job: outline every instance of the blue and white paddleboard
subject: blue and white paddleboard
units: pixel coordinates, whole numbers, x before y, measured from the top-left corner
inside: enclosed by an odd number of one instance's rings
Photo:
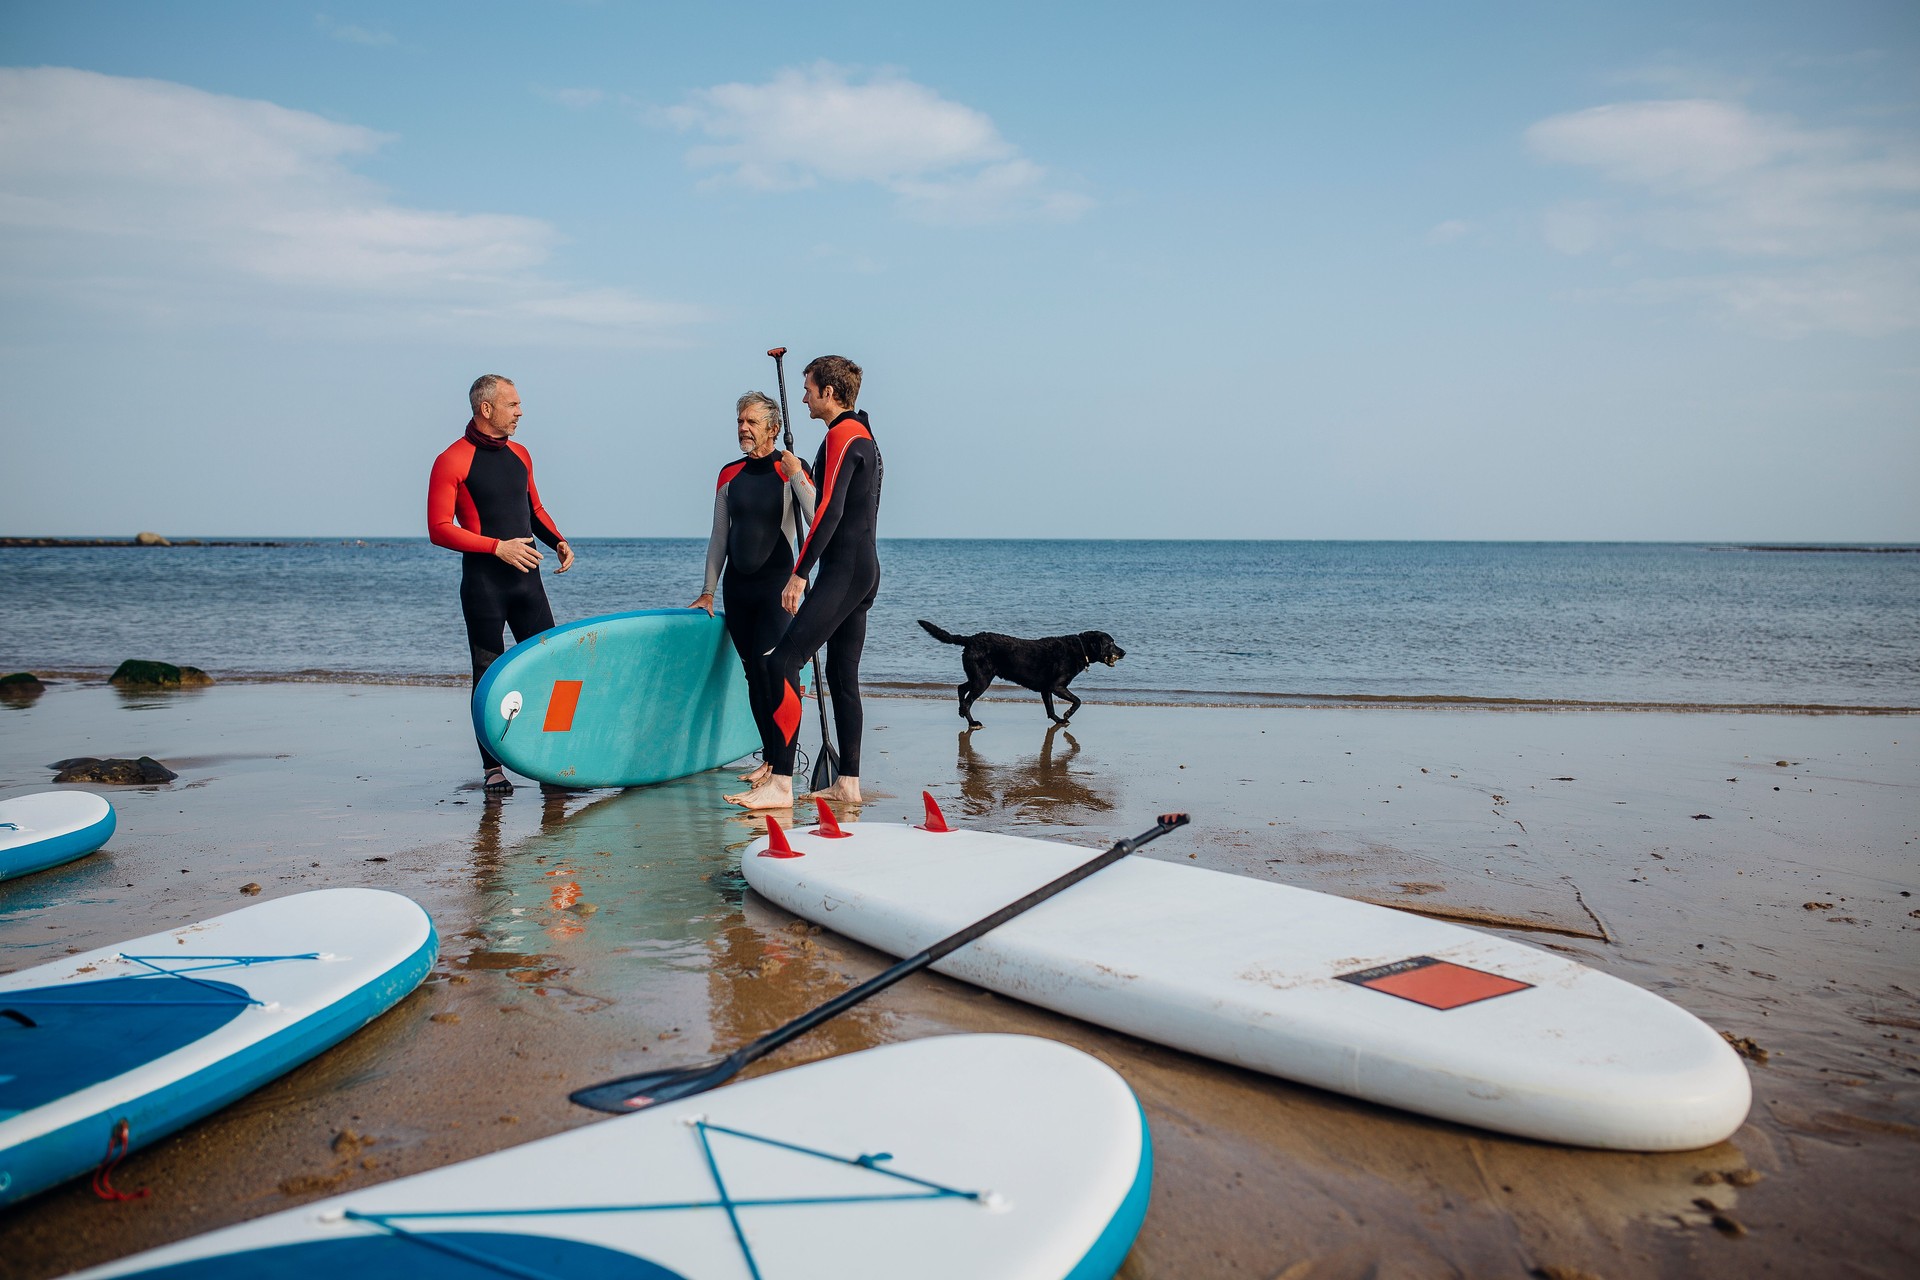
[[[1721,1036],[1690,1013],[1653,993],[1559,955],[1475,929],[1259,879],[1138,856],[1117,863],[937,962],[934,969],[1012,997],[1194,1053],[1421,1114],[1546,1141],[1612,1149],[1664,1151],[1707,1147],[1731,1137],[1748,1115],[1752,1086],[1744,1065]],[[891,955],[908,956],[1095,856],[1094,850],[1018,836],[859,822],[838,839],[803,831],[789,835],[793,856],[767,856],[764,836],[742,858],[750,887],[784,908]]]
[[[115,810],[105,798],[86,791],[51,791],[0,800],[0,880],[53,867],[97,851],[111,838],[116,826]]]
[[[471,706],[476,735],[508,768],[539,781],[570,787],[621,787],[659,782],[711,769],[748,755],[759,747],[742,667],[726,633],[724,620],[693,609],[666,609],[607,615],[556,627],[514,646],[493,663],[474,690]]]
[[[337,1043],[400,1000],[425,978],[437,954],[437,935],[427,914],[407,897],[377,889],[343,888],[297,894],[0,978],[0,1206],[18,1200],[98,1166],[113,1148],[137,1149],[225,1105]],[[116,1131],[124,1121],[128,1134],[116,1146]]]
[[[800,1067],[214,1232],[82,1273],[89,1280],[128,1276],[188,1280],[323,1276],[403,1280],[497,1275],[644,1280],[985,1280],[1105,1280],[1119,1268],[1145,1216],[1151,1177],[1151,1147],[1141,1110],[1124,1080],[1095,1058],[1049,1040],[1009,1035],[953,1035],[894,1044]]]

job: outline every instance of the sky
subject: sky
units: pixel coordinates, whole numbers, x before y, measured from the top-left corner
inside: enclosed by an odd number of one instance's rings
[[[766,348],[784,344],[802,454],[821,438],[799,404],[799,367],[816,354],[853,357],[887,470],[882,536],[1920,542],[1920,7],[1909,0],[1277,3],[1233,5],[425,3],[118,3],[12,0],[0,9],[0,442],[6,461],[0,535],[420,536],[428,466],[465,424],[467,384],[488,371],[516,381],[542,498],[569,536],[704,536],[739,393],[776,390]]]

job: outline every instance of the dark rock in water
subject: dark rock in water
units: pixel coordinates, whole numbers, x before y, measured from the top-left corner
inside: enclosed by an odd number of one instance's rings
[[[109,679],[109,683],[116,686],[138,688],[173,688],[206,686],[214,683],[211,677],[198,668],[141,660],[127,660],[122,662]]]
[[[105,759],[89,757],[76,757],[55,762],[51,767],[58,771],[53,781],[57,783],[87,782],[114,785],[151,785],[169,782],[179,775],[148,755],[135,760],[121,758]]]
[[[45,685],[33,673],[19,672],[0,676],[0,701],[13,705],[24,705],[38,698],[44,691]]]

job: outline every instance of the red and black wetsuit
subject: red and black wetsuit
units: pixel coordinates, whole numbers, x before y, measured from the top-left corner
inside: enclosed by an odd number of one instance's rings
[[[784,741],[772,717],[778,698],[764,660],[787,629],[790,620],[779,601],[792,572],[799,523],[813,520],[815,492],[808,478],[787,478],[776,455],[769,456],[736,460],[721,469],[716,487],[713,525],[707,554],[705,593],[712,594],[717,583],[722,586],[726,626],[747,677],[752,712],[761,735],[763,758],[772,762]]]
[[[554,621],[538,568],[523,572],[493,555],[500,541],[533,536],[555,549],[564,540],[539,499],[529,452],[518,443],[485,435],[470,420],[462,437],[437,457],[431,471],[427,503],[428,534],[434,544],[464,553],[460,596],[467,632],[474,683],[504,651],[504,630],[510,627],[517,642],[554,626]],[[479,750],[486,768],[498,767],[498,762],[484,747]]]
[[[841,770],[847,776],[859,777],[864,720],[858,678],[869,610],[878,591],[877,518],[883,472],[882,460],[865,413],[849,411],[834,419],[813,467],[820,484],[815,517],[792,572],[804,578],[817,564],[819,572],[801,607],[767,661],[779,702],[773,716],[783,739],[778,757],[770,757],[777,775],[791,775],[802,714],[799,673],[810,656],[826,645],[825,677],[832,698]]]

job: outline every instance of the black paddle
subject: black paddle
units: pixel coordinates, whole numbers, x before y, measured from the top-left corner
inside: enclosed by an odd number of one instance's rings
[[[823,749],[813,765],[810,790],[820,791],[832,786],[839,776],[839,760],[829,732],[827,703],[818,652],[812,656],[816,699],[819,707]],[[777,346],[766,353],[775,360],[785,448],[790,454],[793,450],[793,438],[785,388],[783,359],[787,349]]]
[[[618,1078],[573,1092],[569,1097],[575,1104],[617,1114],[625,1114],[706,1091],[725,1083],[745,1067],[805,1033],[1116,862],[1147,843],[1190,822],[1187,813],[1162,814],[1154,827],[1135,837],[1119,841],[1108,850],[983,919],[976,922],[722,1058],[690,1067],[665,1069]]]

